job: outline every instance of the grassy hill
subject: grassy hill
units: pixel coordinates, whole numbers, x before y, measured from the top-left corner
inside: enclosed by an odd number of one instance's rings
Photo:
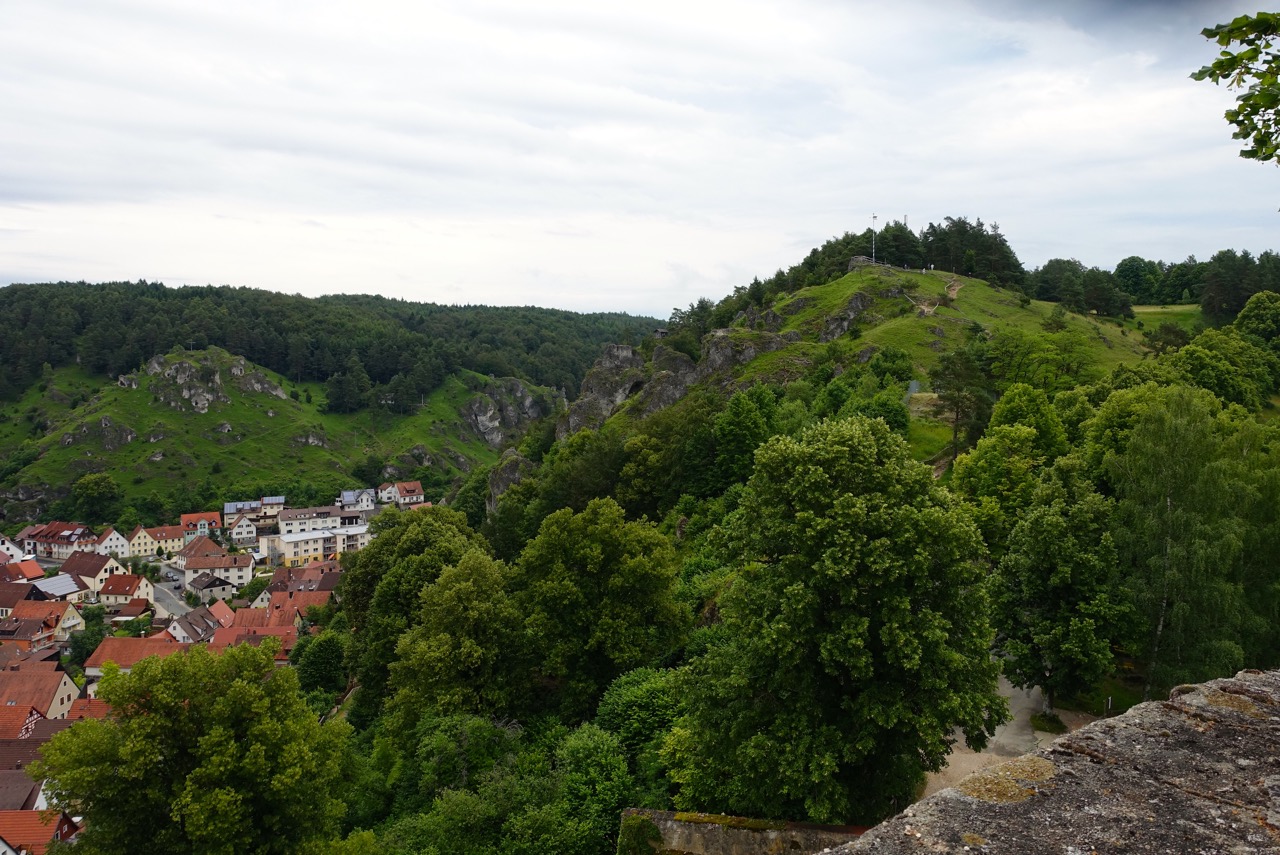
[[[549,390],[463,371],[449,377],[414,415],[398,416],[376,409],[341,415],[323,413],[321,384],[294,384],[218,348],[177,352],[151,360],[145,368],[109,386],[75,366],[51,370],[17,402],[0,407],[0,454],[8,463],[0,471],[0,495],[11,520],[37,515],[86,472],[109,471],[125,491],[125,502],[137,505],[155,493],[166,497],[211,481],[219,498],[249,498],[269,488],[302,490],[332,497],[332,490],[360,484],[351,474],[354,464],[376,457],[382,477],[419,477],[441,494],[449,483],[475,465],[494,462],[504,438],[514,438],[524,426],[517,417],[486,435],[468,413],[512,410],[512,396],[532,399],[549,414],[556,399]]]

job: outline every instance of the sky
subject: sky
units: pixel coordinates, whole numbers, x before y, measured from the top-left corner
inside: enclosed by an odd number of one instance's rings
[[[1199,30],[1257,8],[1226,0],[1220,2],[741,0],[615,2],[566,0],[362,0],[198,0],[0,0],[0,282],[149,280],[178,285],[230,284],[299,294],[363,293],[445,304],[527,305],[665,316],[705,295],[713,299],[795,263],[832,236],[904,218],[914,230],[955,215],[997,224],[1028,270],[1060,256],[1109,269],[1127,255],[1175,261],[1224,249],[1280,250],[1280,169],[1242,159],[1223,115],[1234,93],[1187,77],[1217,54]]]

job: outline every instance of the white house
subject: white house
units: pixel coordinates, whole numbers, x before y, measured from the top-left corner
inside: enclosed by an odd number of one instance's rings
[[[335,504],[343,511],[351,512],[372,511],[376,508],[377,498],[377,490],[370,488],[342,491],[339,497],[335,500]]]
[[[3,535],[0,535],[0,562],[8,563],[7,562],[20,560],[25,555],[23,548]]]
[[[278,517],[280,533],[284,535],[316,530],[336,525],[341,512],[337,506],[324,506],[298,509],[286,509],[281,511]]]
[[[101,555],[112,555],[118,558],[127,558],[131,556],[131,548],[130,541],[112,527],[108,527],[97,540],[95,552]]]
[[[239,546],[252,545],[256,543],[258,536],[257,528],[248,514],[239,514],[229,525],[227,530],[232,542]]]
[[[358,551],[368,545],[370,537],[368,524],[315,530],[278,536],[280,558],[287,567],[298,567],[344,553]]]

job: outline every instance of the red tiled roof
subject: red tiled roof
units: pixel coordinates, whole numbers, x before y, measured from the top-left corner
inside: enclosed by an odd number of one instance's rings
[[[140,589],[143,577],[133,574],[113,574],[105,580],[100,591],[100,595],[121,596],[128,596],[132,598]]]
[[[27,851],[34,855],[44,855],[53,841],[56,832],[61,840],[69,839],[78,832],[79,828],[69,816],[62,812],[23,810],[0,810],[0,835],[10,846]]]
[[[231,626],[234,622],[234,617],[235,613],[223,600],[214,600],[207,608],[209,612],[220,625],[224,627]]]
[[[252,559],[250,555],[243,553],[233,555],[227,554],[211,556],[188,557],[185,562],[185,568],[190,571],[231,569],[250,566]]]
[[[131,668],[138,662],[150,656],[166,656],[186,650],[189,646],[175,641],[167,633],[147,638],[106,637],[85,663],[85,668],[100,668],[107,662],[114,662],[122,668]]]
[[[69,720],[89,719],[87,718],[100,719],[106,718],[111,713],[111,707],[106,701],[96,698],[80,698],[73,701],[72,705],[67,717]]]
[[[47,601],[25,600],[14,604],[10,617],[20,619],[38,620],[46,625],[57,628],[70,605],[63,601]]]
[[[270,615],[270,626],[281,626],[294,623],[298,614],[305,615],[309,608],[327,605],[331,597],[331,591],[277,591],[271,595],[268,607]]]
[[[275,637],[280,639],[281,646],[275,657],[278,660],[287,660],[289,651],[295,646],[298,636],[297,629],[292,626],[258,627],[242,627],[232,626],[215,631],[213,639],[208,644],[209,649],[214,651],[241,644],[250,644],[257,646],[264,638]]]
[[[215,511],[205,512],[182,514],[180,517],[180,524],[184,527],[195,527],[202,520],[207,521],[213,528],[221,528],[221,517],[219,513]]]
[[[266,627],[270,625],[270,621],[271,613],[266,609],[240,609],[235,611],[232,626],[237,627]]]
[[[120,608],[115,617],[118,618],[124,618],[135,619],[152,610],[152,604],[145,598],[140,597],[132,599],[126,604]]]
[[[6,581],[29,581],[44,577],[44,571],[36,561],[30,560],[26,561],[12,562],[0,566],[0,576],[7,577]]]

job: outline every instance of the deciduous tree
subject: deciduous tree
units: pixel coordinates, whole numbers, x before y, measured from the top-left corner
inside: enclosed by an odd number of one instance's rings
[[[911,460],[905,442],[879,421],[854,418],[820,423],[795,438],[775,436],[757,452],[755,472],[725,533],[725,553],[739,574],[719,604],[723,620],[718,641],[690,667],[682,692],[689,709],[666,744],[680,807],[827,822],[874,821],[911,802],[926,771],[942,767],[957,727],[978,748],[1007,712],[995,689],[997,667],[988,654],[992,636],[983,579],[983,544],[966,508],[934,482],[928,468]]]

